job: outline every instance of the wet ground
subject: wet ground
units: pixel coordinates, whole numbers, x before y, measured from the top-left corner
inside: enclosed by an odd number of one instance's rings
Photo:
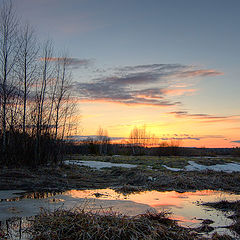
[[[185,158],[183,162],[184,164],[179,168],[167,166],[170,164],[172,166],[174,161],[169,161],[165,160],[166,164],[164,164],[159,161],[159,165],[164,171],[164,168],[171,171],[204,171],[208,170],[212,171],[232,173],[233,172],[240,172],[240,163],[235,161],[239,159],[229,159],[227,158],[219,159],[215,157],[202,158],[195,157],[191,158]],[[79,157],[84,159],[82,161],[77,159],[78,158],[76,155],[74,160],[66,160],[64,163],[68,165],[89,166],[88,167],[100,170],[104,168],[119,167],[128,168],[132,168],[141,166],[141,164],[126,164],[122,159],[122,163],[115,163],[103,161],[100,161],[101,158],[92,158],[98,161],[90,161],[83,157]],[[153,169],[154,166],[151,166],[151,162],[150,165],[146,165],[147,168]],[[116,157],[109,159],[111,161],[116,161]],[[180,163],[175,163],[178,165]],[[180,159],[180,161],[184,159]],[[147,164],[147,160],[145,164]]]
[[[18,232],[18,239],[23,236],[19,230],[29,223],[25,218],[38,214],[41,208],[52,210],[60,207],[69,208],[79,206],[95,210],[108,209],[130,215],[142,213],[149,209],[156,211],[168,210],[172,212],[171,218],[178,220],[179,224],[186,227],[197,228],[206,218],[210,227],[208,231],[232,234],[226,227],[233,223],[228,217],[232,212],[222,212],[200,204],[204,202],[212,202],[224,199],[232,201],[239,200],[240,186],[240,173],[230,171],[238,165],[238,159],[219,158],[175,158],[171,157],[167,158],[143,157],[126,157],[118,156],[112,157],[90,156],[74,156],[67,164],[60,166],[48,166],[35,169],[22,168],[16,169],[0,168],[0,216],[1,224],[5,229],[14,226],[14,233]],[[201,169],[191,169],[186,170],[192,160],[191,165]],[[221,171],[224,167],[227,168],[227,172]],[[175,172],[170,168],[179,170]],[[214,169],[218,165],[218,170]]]
[[[223,234],[224,233],[233,236],[237,239],[237,235],[226,227],[234,223],[229,217],[232,213],[230,212],[224,212],[202,205],[202,203],[224,200],[233,201],[240,200],[240,195],[236,194],[219,191],[207,190],[187,192],[180,193],[175,191],[167,191],[163,192],[155,191],[146,191],[127,195],[119,193],[111,189],[96,189],[94,190],[71,190],[60,193],[28,193],[21,191],[0,191],[0,219],[3,224],[11,218],[17,219],[14,224],[19,227],[21,222],[21,228],[24,228],[24,223],[26,226],[26,217],[37,215],[41,209],[53,210],[59,208],[71,209],[77,207],[88,209],[92,211],[112,211],[121,213],[125,215],[133,216],[144,213],[148,210],[159,212],[164,211],[171,212],[170,218],[177,220],[180,226],[195,228],[200,227],[203,220],[210,220],[212,230],[209,234],[216,232]],[[19,239],[19,229],[15,226],[16,227]]]
[[[0,190],[7,190],[18,189],[30,191],[63,191],[71,189],[84,189],[111,188],[119,186],[128,186],[145,190],[174,190],[179,191],[202,190],[206,189],[232,191],[240,193],[240,172],[229,172],[209,170],[207,169],[200,171],[196,170],[188,171],[175,171],[169,170],[163,165],[173,169],[183,169],[189,163],[189,159],[183,158],[154,158],[146,156],[142,157],[114,157],[105,158],[96,156],[91,158],[82,156],[79,160],[71,160],[60,166],[47,166],[34,169],[23,168],[13,169],[4,168],[0,169]],[[232,159],[213,159],[195,158],[195,165],[214,167],[218,164],[228,167],[233,165]],[[114,162],[105,162],[108,160]]]

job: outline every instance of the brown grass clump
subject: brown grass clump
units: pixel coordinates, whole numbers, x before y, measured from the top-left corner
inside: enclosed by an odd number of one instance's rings
[[[240,200],[238,201],[230,202],[226,200],[222,200],[218,202],[212,202],[203,204],[220,210],[227,211],[240,211]]]
[[[40,215],[36,216],[32,224],[30,231],[33,237],[32,240],[52,240],[56,239],[67,240],[89,240],[87,239],[96,240],[117,240],[115,239],[124,240],[133,240],[137,239],[148,240],[160,239],[177,240],[184,240],[201,239],[195,234],[191,234],[190,231],[182,227],[178,226],[176,222],[167,218],[166,213],[153,213],[149,212],[134,217],[130,217],[111,212],[86,212],[82,209],[68,210],[61,209],[50,212],[45,210],[40,213]]]
[[[230,218],[236,221],[236,222],[240,223],[240,200],[231,202],[226,200],[222,200],[222,201],[210,203],[206,203],[203,205],[206,205],[222,211],[232,211],[235,213],[232,215],[228,217]],[[240,224],[239,224],[239,228],[238,233],[240,233]],[[237,226],[235,226],[235,229],[237,229]]]

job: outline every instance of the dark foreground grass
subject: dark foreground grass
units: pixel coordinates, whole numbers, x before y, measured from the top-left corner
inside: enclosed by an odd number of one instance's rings
[[[178,226],[175,221],[166,217],[166,213],[149,213],[151,212],[133,217],[124,216],[116,213],[110,212],[103,213],[87,212],[78,209],[72,210],[65,210],[61,209],[53,212],[44,211],[38,216],[34,220],[31,230],[34,240],[44,240],[57,239],[68,240],[73,239],[86,240],[90,239],[95,240],[101,239],[102,240],[106,239],[110,240],[117,239],[144,239],[148,240],[153,239],[169,239],[184,240],[197,239],[195,235],[189,233],[189,231]]]
[[[108,169],[96,170],[86,167],[64,165],[57,167],[40,167],[34,170],[25,168],[13,169],[0,169],[0,190],[10,190],[15,189],[26,190],[32,192],[60,192],[73,189],[95,189],[112,188],[123,193],[138,192],[142,190],[148,190],[169,191],[173,190],[178,191],[186,191],[210,189],[213,190],[223,190],[238,193],[240,192],[240,172],[229,173],[209,171],[195,172],[176,172],[136,168],[131,169],[115,167]]]
[[[206,239],[191,229],[180,227],[177,222],[168,218],[168,213],[163,212],[159,213],[154,213],[150,212],[132,217],[122,215],[112,212],[87,212],[81,209],[67,210],[59,209],[52,212],[44,210],[33,220],[31,228],[29,230],[33,237],[30,239],[37,240],[92,240],[141,240],[153,240],[157,239],[166,240],[183,240]],[[214,240],[228,240],[233,238],[227,236],[221,236],[217,234],[214,234],[211,239]]]

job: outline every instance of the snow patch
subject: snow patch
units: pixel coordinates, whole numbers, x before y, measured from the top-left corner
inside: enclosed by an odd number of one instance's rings
[[[99,170],[103,168],[119,167],[128,168],[134,168],[138,166],[136,165],[131,164],[127,164],[113,163],[109,162],[93,161],[85,161],[71,160],[67,160],[66,159],[65,164],[69,165],[73,164],[71,165],[87,166],[93,168],[95,168]]]
[[[184,171],[184,169],[175,168],[169,167],[165,165],[162,165],[162,166],[171,171]]]
[[[167,169],[173,171],[203,171],[208,170],[217,171],[221,171],[230,173],[235,172],[240,172],[240,164],[238,163],[232,163],[220,164],[212,165],[208,166],[199,164],[193,161],[188,161],[188,165],[183,168],[184,169],[176,168],[172,168],[165,165],[162,166],[166,168]]]
[[[195,170],[200,171],[207,170],[220,171],[232,173],[233,172],[240,172],[240,164],[236,163],[217,164],[215,165],[207,166],[195,163],[194,161],[188,161],[189,165],[184,168],[188,171],[193,171]]]

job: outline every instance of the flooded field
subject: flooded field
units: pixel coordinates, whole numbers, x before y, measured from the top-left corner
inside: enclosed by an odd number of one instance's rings
[[[157,212],[166,211],[171,212],[170,218],[177,220],[179,225],[192,228],[199,227],[203,220],[208,219],[212,221],[213,232],[224,233],[235,235],[225,227],[232,224],[232,220],[227,217],[231,215],[231,212],[225,213],[202,205],[202,203],[224,200],[233,201],[240,200],[240,195],[220,191],[206,190],[180,193],[175,191],[167,191],[163,192],[155,191],[148,191],[125,195],[111,189],[96,189],[94,190],[72,190],[59,193],[27,193],[19,191],[0,191],[0,219],[3,224],[9,223],[9,219],[19,217],[15,224],[19,227],[24,228],[25,221],[26,217],[30,217],[38,214],[41,208],[52,210],[59,208],[72,209],[70,208],[79,207],[95,211],[112,211],[121,213],[127,215],[132,216],[144,213],[148,210]],[[18,228],[18,238],[21,236]],[[21,219],[23,217],[23,223]]]

